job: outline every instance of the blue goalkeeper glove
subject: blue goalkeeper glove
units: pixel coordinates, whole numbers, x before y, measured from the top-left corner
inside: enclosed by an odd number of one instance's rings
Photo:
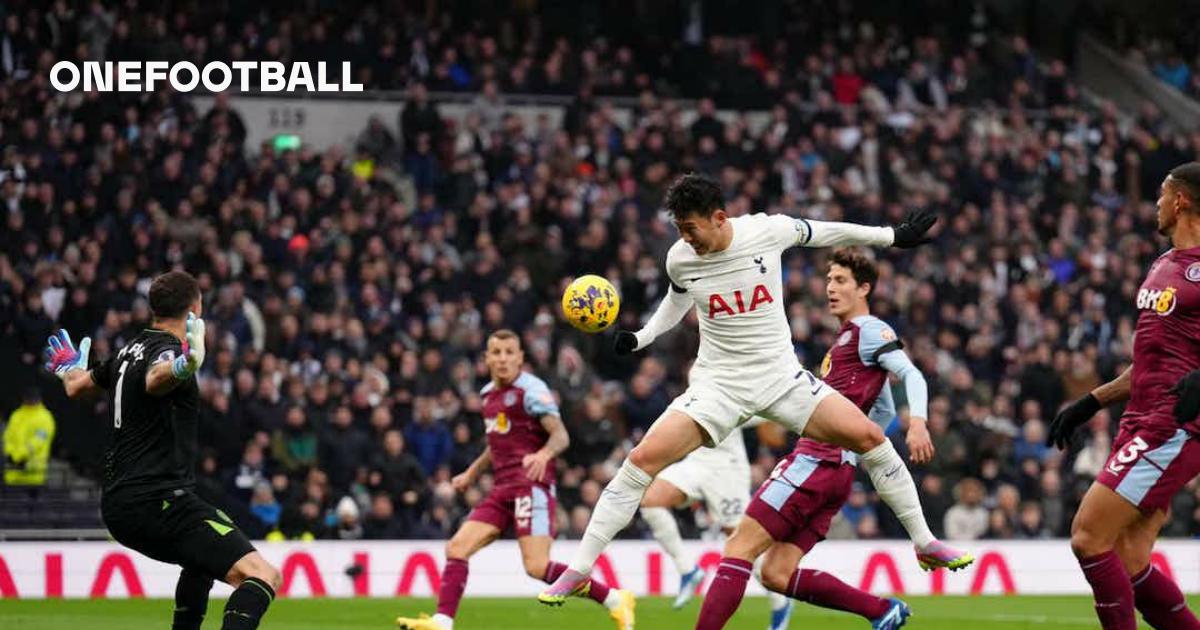
[[[172,362],[172,375],[179,380],[184,380],[195,374],[203,364],[205,357],[205,334],[206,330],[204,321],[189,311],[185,326],[185,337],[182,344],[182,354]]]
[[[46,370],[56,375],[61,379],[65,379],[68,372],[75,370],[88,370],[91,341],[90,337],[85,337],[81,342],[78,349],[74,346],[68,332],[64,329],[60,329],[57,333],[48,338],[48,344],[44,351],[45,363]]]

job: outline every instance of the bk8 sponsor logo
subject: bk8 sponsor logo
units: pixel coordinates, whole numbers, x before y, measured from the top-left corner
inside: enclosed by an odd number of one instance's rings
[[[1137,309],[1142,310],[1148,309],[1152,310],[1161,316],[1169,315],[1175,308],[1177,301],[1176,294],[1178,290],[1174,287],[1168,287],[1164,290],[1143,288],[1137,293],[1136,304]]]

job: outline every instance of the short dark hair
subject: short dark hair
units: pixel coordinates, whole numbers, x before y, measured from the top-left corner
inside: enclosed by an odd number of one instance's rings
[[[677,219],[681,219],[693,216],[708,218],[715,210],[724,208],[724,197],[719,183],[710,177],[694,173],[689,173],[678,177],[667,191],[664,204],[667,210]]]
[[[832,253],[830,260],[830,265],[838,265],[849,269],[857,285],[869,283],[871,288],[868,297],[874,290],[878,277],[878,270],[874,262],[861,252],[852,248],[839,248]]]
[[[1180,187],[1188,197],[1194,206],[1200,206],[1200,162],[1193,161],[1178,166],[1172,169],[1169,173],[1170,179]]]
[[[176,319],[184,317],[188,312],[190,307],[200,296],[199,284],[193,276],[183,271],[171,271],[158,276],[152,282],[149,293],[150,308],[155,318],[164,319]]]
[[[499,329],[490,334],[487,341],[493,340],[493,339],[502,341],[511,339],[516,340],[519,347],[521,344],[520,336],[510,329]]]

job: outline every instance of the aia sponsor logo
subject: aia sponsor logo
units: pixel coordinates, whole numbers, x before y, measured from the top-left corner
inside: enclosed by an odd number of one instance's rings
[[[773,303],[774,299],[765,285],[759,284],[753,290],[748,301],[742,290],[736,290],[728,298],[716,293],[710,294],[708,305],[708,318],[713,319],[720,315],[731,316],[754,311],[762,305]]]
[[[1165,316],[1171,314],[1176,307],[1177,299],[1177,289],[1174,287],[1168,287],[1162,290],[1143,288],[1137,293],[1136,306],[1138,310],[1152,310],[1160,316]]]

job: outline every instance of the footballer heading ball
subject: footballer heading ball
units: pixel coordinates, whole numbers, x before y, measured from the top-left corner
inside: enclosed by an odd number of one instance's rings
[[[585,275],[577,278],[567,287],[562,298],[562,310],[567,320],[576,328],[589,333],[601,332],[613,324],[619,312],[620,298],[614,286],[605,278],[595,275]]]

